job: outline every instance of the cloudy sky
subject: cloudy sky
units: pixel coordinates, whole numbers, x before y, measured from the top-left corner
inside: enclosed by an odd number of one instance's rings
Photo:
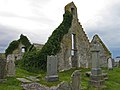
[[[23,34],[27,36],[32,43],[40,43],[44,44],[55,28],[57,28],[60,23],[62,22],[64,10],[64,6],[68,3],[72,1],[70,0],[0,0],[0,52],[4,52],[4,51],[11,41],[15,40],[19,38],[20,34]],[[79,20],[88,36],[91,41],[93,34],[98,34],[103,41],[110,50],[112,53],[114,57],[120,55],[120,37],[120,0],[73,0],[73,1],[76,5],[78,9],[78,14]]]

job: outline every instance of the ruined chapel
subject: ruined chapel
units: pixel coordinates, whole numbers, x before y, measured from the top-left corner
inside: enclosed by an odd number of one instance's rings
[[[96,41],[99,43],[100,55],[100,67],[107,67],[108,65],[108,59],[111,58],[111,53],[104,43],[102,41],[98,35],[94,35],[92,40],[90,42],[89,40],[87,36],[87,35],[83,29],[83,28],[79,21],[77,12],[77,8],[73,2],[72,2],[68,4],[64,7],[65,12],[69,11],[72,15],[72,19],[70,28],[69,28],[67,33],[65,34],[64,35],[60,41],[60,47],[60,51],[55,54],[53,54],[57,56],[58,64],[58,69],[59,71],[66,70],[71,69],[69,68],[75,67],[90,68],[92,64],[91,56],[91,52],[90,50],[92,47],[93,42]],[[22,56],[25,51],[26,47],[21,43],[19,43],[18,48],[16,48],[13,52],[13,53],[8,55],[8,58],[12,58],[13,60],[17,60],[22,58]],[[54,49],[53,48],[59,44],[59,43],[57,43],[54,45],[53,46],[53,42],[56,42],[56,38],[55,39],[52,43],[51,46],[48,46],[48,50],[50,48],[52,48],[50,52],[51,54],[53,50],[54,52]],[[46,45],[37,44],[33,44],[34,47],[36,47],[36,49],[40,49],[40,50]],[[62,32],[67,29],[64,29],[62,28],[63,31]],[[56,36],[60,36],[61,34],[60,35],[56,35]],[[60,39],[58,38],[57,38],[58,41]],[[68,23],[70,22],[69,20]],[[54,33],[57,31],[53,32]],[[66,25],[68,25],[67,23]],[[57,34],[59,34],[58,32]],[[49,53],[48,55],[50,55]],[[53,55],[52,53],[51,55]]]
[[[83,28],[79,21],[77,13],[77,8],[73,2],[72,2],[68,4],[67,4],[64,9],[66,11],[67,11],[71,12],[73,16],[72,23],[72,24],[67,34],[65,34],[62,40],[60,45],[61,47],[61,49],[59,53],[57,53],[58,61],[58,69],[61,70],[65,70],[69,69],[73,67],[81,67],[86,68],[91,67],[91,54],[90,49],[92,45],[91,45],[94,40],[98,41],[99,42],[100,50],[101,67],[107,67],[107,62],[108,58],[112,57],[110,52],[102,41],[99,37],[100,36],[96,35],[94,36],[92,41],[90,42],[87,36],[87,35],[83,29]]]

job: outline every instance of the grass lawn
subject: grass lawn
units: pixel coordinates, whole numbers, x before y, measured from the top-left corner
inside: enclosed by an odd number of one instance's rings
[[[51,86],[58,85],[60,82],[65,81],[70,82],[71,80],[71,74],[76,70],[81,70],[81,79],[82,83],[81,83],[83,90],[97,90],[93,88],[89,89],[88,88],[88,84],[89,78],[85,76],[85,72],[88,71],[90,71],[90,69],[85,69],[75,68],[67,71],[61,72],[59,72],[59,81],[55,82],[46,82],[44,78],[46,74],[45,72],[41,71],[37,73],[32,73],[19,68],[17,68],[16,71],[16,76],[14,77],[9,77],[5,78],[5,79],[3,83],[0,83],[0,90],[22,90],[21,86],[19,85],[23,84],[15,78],[19,77],[19,78],[21,77],[26,78],[24,77],[31,76],[36,76],[40,79],[39,83],[50,87]],[[103,90],[120,90],[120,68],[114,68],[114,70],[106,70],[107,74],[108,72],[108,78],[109,76],[108,80],[105,81],[106,88]]]

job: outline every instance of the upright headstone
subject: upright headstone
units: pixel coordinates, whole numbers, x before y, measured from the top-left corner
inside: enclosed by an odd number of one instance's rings
[[[112,63],[112,59],[110,57],[108,60],[108,69],[110,70],[114,69],[113,68],[112,64],[113,65]]]
[[[45,78],[47,82],[48,81],[49,82],[56,81],[60,78],[58,78],[57,69],[58,61],[57,60],[57,56],[47,56],[47,74]]]
[[[11,76],[9,77],[14,76],[15,76],[15,65],[14,61],[12,57],[11,58],[9,54],[7,57],[7,62],[6,66],[7,72],[7,76]]]
[[[92,60],[92,65],[91,76],[90,85],[98,88],[99,87],[103,86],[104,82],[103,76],[102,73],[100,66],[99,62],[100,63],[99,51],[100,53],[98,42],[96,41],[94,41],[92,47],[91,46]]]
[[[0,82],[3,78],[4,80],[4,78],[6,74],[5,65],[6,67],[6,60],[5,59],[1,59],[0,57]]]
[[[72,77],[72,85],[71,83],[72,87],[71,85],[72,89],[73,90],[81,90],[81,86],[80,83],[81,85],[80,80],[81,82],[80,78],[81,80],[80,75],[80,71],[79,70],[75,70],[77,71],[73,72]]]
[[[120,67],[120,59],[118,63],[119,63],[118,67],[119,66]]]

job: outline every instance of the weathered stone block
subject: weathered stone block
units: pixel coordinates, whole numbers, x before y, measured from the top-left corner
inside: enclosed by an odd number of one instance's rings
[[[47,76],[45,77],[46,81],[51,82],[58,81],[59,79],[58,75],[50,75],[52,76]]]

